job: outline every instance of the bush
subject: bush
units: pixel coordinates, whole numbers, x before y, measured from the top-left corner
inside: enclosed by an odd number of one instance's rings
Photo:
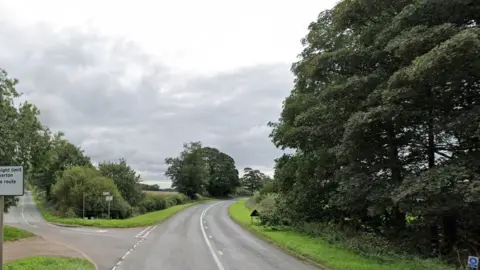
[[[122,197],[116,185],[113,180],[102,176],[100,172],[94,168],[74,166],[68,168],[61,174],[57,176],[57,180],[52,189],[51,203],[53,204],[55,210],[55,214],[61,217],[82,217],[84,209],[86,217],[99,217],[106,216],[108,211],[108,204],[105,200],[104,192],[108,191],[113,197],[110,207],[111,217],[116,218],[127,218],[132,215],[132,208]],[[85,208],[82,207],[85,202]]]
[[[235,196],[242,197],[249,197],[253,195],[253,193],[252,192],[248,190],[243,187],[238,187],[235,192]]]
[[[179,193],[172,196],[171,196],[175,202],[175,205],[178,205],[186,203],[192,200],[187,196],[181,193]],[[195,194],[194,196],[195,198],[197,194]]]
[[[167,208],[166,205],[166,201],[164,197],[151,194],[146,194],[146,195],[142,201],[141,200],[138,206],[140,214],[141,213],[151,212],[156,211],[162,210]]]
[[[249,198],[246,202],[246,207],[250,209],[254,208],[255,207],[263,200],[264,196],[265,195],[261,195],[260,192],[256,191],[253,194],[253,196]]]

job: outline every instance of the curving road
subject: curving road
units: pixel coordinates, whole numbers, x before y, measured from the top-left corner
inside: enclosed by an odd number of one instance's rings
[[[154,228],[147,239],[139,241],[124,255],[112,269],[117,270],[155,270],[159,269],[166,270],[295,270],[311,270],[316,268],[298,260],[282,252],[270,245],[258,239],[233,222],[228,215],[228,207],[233,201],[225,201],[199,205],[189,208],[174,216],[168,221]]]
[[[255,237],[233,222],[228,215],[228,206],[234,201],[224,201],[200,204],[189,208],[177,214],[162,224],[145,228],[123,229],[103,229],[87,227],[68,228],[54,225],[43,220],[29,191],[20,200],[18,206],[11,208],[5,216],[5,224],[29,230],[49,240],[62,243],[79,251],[96,263],[98,270],[244,270],[311,270],[316,268],[292,257]]]

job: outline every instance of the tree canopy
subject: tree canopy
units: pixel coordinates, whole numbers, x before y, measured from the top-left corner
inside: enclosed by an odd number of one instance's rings
[[[233,158],[215,148],[202,146],[201,142],[192,142],[184,145],[184,149],[178,157],[170,157],[165,160],[166,164],[169,166],[165,174],[172,180],[172,187],[181,192],[193,198],[197,194],[207,191],[211,196],[224,197],[233,194],[236,188],[240,186],[240,182],[237,169]]]
[[[430,232],[407,237],[414,246],[425,242],[423,249],[436,254],[453,254],[453,249],[466,251],[477,245],[470,234],[480,235],[474,225],[479,215],[480,197],[479,136],[480,64],[478,57],[480,50],[480,2],[472,0],[437,1],[433,0],[381,0],[343,0],[332,9],[320,13],[317,20],[310,25],[308,35],[302,40],[304,47],[299,60],[291,67],[295,77],[294,87],[284,103],[280,119],[271,125],[274,129],[270,137],[278,147],[295,149],[295,154],[283,156],[277,160],[275,178],[287,208],[283,213],[291,216],[292,220],[312,220],[345,223],[384,235],[392,239],[406,235],[398,232]]]

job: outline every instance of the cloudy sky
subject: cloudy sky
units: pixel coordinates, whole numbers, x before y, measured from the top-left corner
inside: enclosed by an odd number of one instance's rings
[[[278,119],[283,100],[291,90],[293,78],[289,70],[301,50],[300,39],[306,34],[309,23],[317,18],[318,13],[334,5],[336,0],[236,0],[117,1],[113,0],[0,0],[0,68],[6,69],[9,75],[20,80],[19,89],[25,97],[40,107],[42,121],[52,129],[64,131],[71,142],[82,147],[94,161],[113,160],[123,157],[140,173],[145,181],[166,179],[163,174],[165,157],[178,155],[184,142],[201,141],[205,145],[216,147],[235,158],[238,169],[249,166],[271,174],[275,158],[281,153],[269,140],[267,122]]]

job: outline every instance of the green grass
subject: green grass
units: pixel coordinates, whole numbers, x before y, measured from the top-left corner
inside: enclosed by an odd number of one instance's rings
[[[102,228],[128,228],[149,226],[163,221],[177,213],[189,207],[202,202],[211,201],[208,199],[190,203],[173,206],[163,210],[152,212],[121,220],[119,219],[100,219],[88,220],[80,218],[63,218],[52,215],[45,206],[45,203],[40,200],[35,196],[34,197],[37,205],[44,219],[50,222],[54,223],[77,226],[92,226]]]
[[[4,264],[4,270],[94,270],[95,266],[86,260],[74,258],[55,257],[39,256],[35,256],[17,260]]]
[[[243,227],[249,230],[258,236],[300,258],[310,260],[331,269],[338,270],[421,270],[429,269],[442,270],[451,270],[456,268],[442,264],[435,260],[425,260],[414,258],[407,260],[397,260],[385,259],[389,262],[381,262],[372,258],[367,258],[346,250],[340,246],[336,245],[331,245],[320,238],[312,237],[308,235],[296,232],[291,229],[273,230],[264,227],[251,224],[251,219],[249,216],[252,211],[245,206],[245,199],[232,204],[229,208],[229,214],[234,221]]]
[[[28,231],[5,225],[4,228],[4,241],[14,241],[34,236],[36,235]]]

